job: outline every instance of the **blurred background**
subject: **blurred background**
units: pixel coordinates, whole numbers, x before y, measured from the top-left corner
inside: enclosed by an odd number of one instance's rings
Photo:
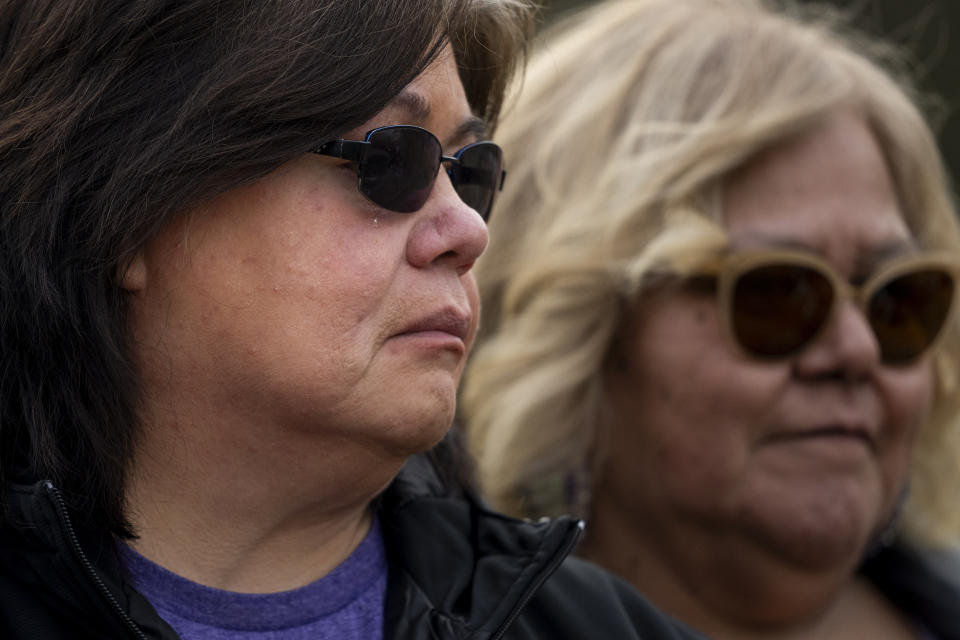
[[[942,104],[932,112],[936,127],[935,132],[951,173],[955,192],[960,188],[960,0],[817,0],[822,4],[828,3],[854,13],[856,25],[868,34],[881,36],[904,48],[911,55],[913,71],[920,87],[925,94],[937,96]],[[600,0],[541,0],[543,24],[547,25],[564,15],[595,3]]]

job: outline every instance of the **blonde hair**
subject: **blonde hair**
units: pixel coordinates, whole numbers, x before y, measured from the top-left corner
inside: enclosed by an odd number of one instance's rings
[[[462,394],[462,411],[486,496],[501,510],[525,516],[588,510],[578,480],[604,461],[598,435],[607,418],[602,374],[625,313],[654,275],[665,268],[682,275],[727,242],[722,229],[721,191],[725,177],[760,151],[814,126],[839,109],[854,108],[871,127],[887,160],[907,224],[920,246],[960,252],[960,239],[943,167],[932,135],[909,87],[894,70],[895,52],[843,30],[841,20],[825,11],[801,15],[798,9],[756,0],[623,0],[604,3],[577,16],[538,43],[522,88],[502,123],[498,140],[505,150],[509,176],[490,224],[491,246],[477,267],[484,312],[479,344],[470,363]],[[903,524],[910,535],[927,542],[947,542],[960,534],[960,511],[952,506],[960,483],[957,366],[960,361],[960,324],[954,324],[934,362],[937,391],[934,410],[916,446],[911,492]]]

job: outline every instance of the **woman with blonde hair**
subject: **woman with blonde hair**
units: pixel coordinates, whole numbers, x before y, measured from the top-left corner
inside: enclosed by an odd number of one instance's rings
[[[953,314],[960,236],[936,144],[890,49],[849,32],[837,16],[754,0],[634,0],[604,3],[572,19],[542,41],[498,136],[512,170],[498,206],[508,212],[490,225],[491,248],[477,266],[485,318],[462,394],[463,414],[485,491],[496,507],[530,517],[574,512],[588,520],[580,554],[624,576],[666,611],[719,638],[960,638],[959,591],[926,565],[921,551],[950,547],[960,538],[960,511],[953,506],[959,485],[960,327]]]

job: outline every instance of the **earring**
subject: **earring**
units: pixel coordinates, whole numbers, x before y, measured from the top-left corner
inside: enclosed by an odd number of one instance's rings
[[[587,467],[583,466],[578,469],[570,470],[565,477],[564,500],[569,513],[580,519],[586,519],[589,515],[592,495],[591,488],[591,477]]]
[[[885,548],[892,546],[896,540],[899,532],[899,522],[909,495],[910,489],[909,480],[902,487],[889,517],[882,527],[876,531],[871,541],[868,545],[865,557],[871,557],[877,554]]]
[[[589,471],[584,466],[566,471],[559,470],[543,475],[523,488],[517,495],[528,517],[553,517],[565,514],[584,519],[589,513],[591,496]]]

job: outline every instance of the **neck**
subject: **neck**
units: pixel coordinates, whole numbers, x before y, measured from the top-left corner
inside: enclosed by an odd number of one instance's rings
[[[650,518],[634,527],[625,514],[628,510],[595,504],[581,555],[628,580],[661,609],[717,640],[839,640],[852,637],[889,638],[914,638],[912,631],[892,606],[871,584],[855,576],[855,559],[845,565],[815,571],[789,565],[756,548],[749,540],[727,539],[719,531],[704,536],[695,531],[672,531],[659,537]]]
[[[370,529],[370,502],[391,481],[404,460],[353,442],[323,436],[319,431],[287,431],[261,424],[249,429],[240,424],[186,423],[180,419],[146,420],[129,478],[128,505],[139,537],[131,544],[137,552],[174,573],[204,585],[237,592],[262,593],[292,589],[322,578],[350,555]]]

